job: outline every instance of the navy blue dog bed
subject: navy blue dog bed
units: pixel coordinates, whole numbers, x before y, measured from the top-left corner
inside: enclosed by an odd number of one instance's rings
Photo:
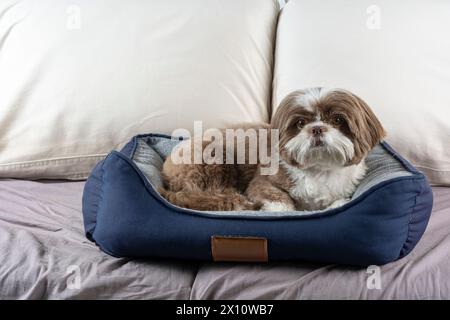
[[[178,207],[167,202],[156,190],[161,184],[160,172],[165,158],[180,140],[163,135],[149,134],[136,136],[119,152],[113,151],[95,167],[86,183],[83,196],[83,211],[86,236],[105,252],[116,257],[131,257],[135,258],[158,257],[197,260],[238,261],[276,261],[297,260],[358,265],[384,264],[402,258],[414,248],[424,232],[432,209],[432,191],[424,175],[400,156],[385,143],[376,146],[367,158],[368,172],[354,194],[351,201],[339,208],[317,212],[248,212],[216,212],[196,211]]]

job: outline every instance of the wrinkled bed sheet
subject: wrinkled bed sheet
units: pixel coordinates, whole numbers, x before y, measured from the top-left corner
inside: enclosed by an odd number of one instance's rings
[[[39,182],[15,180],[0,180],[0,299],[227,299],[450,299],[450,188],[433,188],[435,197],[433,213],[425,235],[410,255],[399,261],[380,267],[378,277],[364,268],[306,263],[285,263],[251,264],[182,262],[167,260],[141,260],[119,259],[106,255],[84,237],[81,210],[81,196],[84,182]],[[375,283],[382,286],[378,289],[373,287]]]

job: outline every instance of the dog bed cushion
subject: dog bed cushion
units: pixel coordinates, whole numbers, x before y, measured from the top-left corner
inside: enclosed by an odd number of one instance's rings
[[[226,212],[197,211],[179,207],[168,202],[156,191],[162,184],[160,174],[164,159],[181,139],[158,134],[148,134],[134,137],[120,152],[114,150],[102,161],[97,164],[86,182],[83,197],[84,224],[87,238],[96,243],[104,252],[117,257],[131,257],[135,258],[158,257],[198,260],[233,261],[273,261],[300,260],[358,265],[384,264],[404,257],[414,248],[424,232],[432,209],[432,191],[424,175],[395,152],[388,144],[383,142],[374,148],[367,158],[368,172],[357,188],[351,200],[342,207],[319,211],[269,212],[258,211]]]

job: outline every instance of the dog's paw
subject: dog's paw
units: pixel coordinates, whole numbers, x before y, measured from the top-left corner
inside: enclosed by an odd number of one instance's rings
[[[261,210],[264,211],[280,212],[285,211],[294,211],[295,209],[295,207],[291,204],[283,202],[266,202],[262,205]]]
[[[339,199],[335,201],[329,206],[328,205],[327,209],[332,209],[340,207],[344,205],[350,201],[350,199],[349,198],[345,198],[343,199]]]

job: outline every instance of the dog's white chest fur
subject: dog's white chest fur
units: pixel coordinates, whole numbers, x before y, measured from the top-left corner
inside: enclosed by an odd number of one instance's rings
[[[356,165],[335,168],[326,170],[313,168],[304,170],[289,164],[283,161],[281,164],[293,185],[288,191],[291,197],[295,200],[296,204],[297,210],[316,210],[323,209],[327,207],[335,207],[341,205],[350,198],[360,180],[364,177],[367,167],[363,161]]]

